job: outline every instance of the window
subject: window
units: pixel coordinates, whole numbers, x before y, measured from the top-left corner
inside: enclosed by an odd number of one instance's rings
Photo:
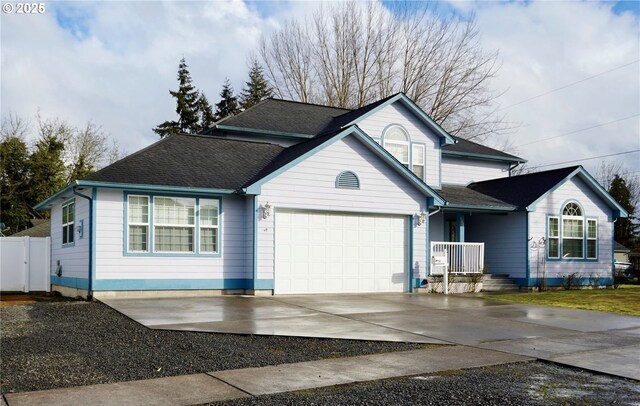
[[[426,158],[425,145],[412,143],[408,134],[400,125],[392,125],[383,133],[383,147],[401,163],[407,168],[411,170],[417,177],[424,181],[425,177],[425,164]]]
[[[138,196],[130,195],[128,198],[128,252],[148,252],[149,218],[149,196]]]
[[[563,258],[584,258],[583,250],[584,232],[583,228],[584,222],[582,216],[582,212],[579,206],[575,203],[569,203],[563,208],[562,219],[562,244]]]
[[[154,207],[153,209],[154,213],[153,219],[154,223],[154,252],[194,252],[195,220],[195,199],[164,197],[155,197],[153,201]]]
[[[76,202],[72,201],[62,206],[62,244],[65,245],[74,244],[74,227],[75,207],[75,203]]]
[[[597,259],[597,220],[593,219],[587,219],[587,259]]]
[[[585,259],[597,259],[597,240],[598,236],[596,219],[585,219],[582,208],[576,202],[569,202],[562,209],[560,217],[554,216],[548,217],[547,234],[548,247],[547,252],[548,258]]]
[[[384,143],[383,147],[388,151],[401,163],[406,167],[409,168],[409,148],[410,144],[408,135],[400,126],[393,126],[384,133]]]
[[[548,258],[559,258],[559,221],[558,217],[548,217]]]
[[[217,200],[200,199],[199,218],[200,216],[200,252],[207,253],[218,253],[218,217],[219,209]]]
[[[220,203],[218,199],[191,198],[180,197],[133,195],[127,195],[127,237],[126,252],[134,254],[219,254],[220,238],[219,226],[220,222]]]
[[[422,180],[426,179],[425,178],[425,146],[421,144],[412,144],[412,172]]]

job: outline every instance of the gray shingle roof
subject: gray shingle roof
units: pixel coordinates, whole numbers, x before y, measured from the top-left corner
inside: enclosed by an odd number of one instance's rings
[[[247,129],[258,129],[262,130],[314,136],[326,131],[336,116],[337,117],[351,110],[346,109],[275,99],[266,99],[247,110],[239,114],[220,121],[216,125],[235,127]]]
[[[397,95],[395,94],[378,101],[354,110],[276,99],[267,99],[239,114],[225,119],[215,124],[222,127],[234,127],[249,130],[259,130],[310,136],[317,136],[338,130],[347,124],[361,117]],[[443,146],[443,153],[470,154],[501,158],[516,162],[526,162],[522,158],[470,141],[461,138],[453,137],[459,142]],[[215,127],[207,131],[207,133],[215,133]]]
[[[481,193],[469,188],[465,186],[443,185],[441,190],[437,192],[447,201],[447,205],[456,206],[476,206],[490,208],[504,208],[514,210],[518,208],[503,201]]]
[[[449,153],[460,154],[468,154],[503,158],[509,160],[516,162],[525,162],[525,160],[516,156],[480,144],[458,137],[454,137],[457,143],[453,144],[442,145],[443,154]]]
[[[530,205],[540,197],[563,180],[581,166],[572,166],[564,168],[539,172],[472,183],[467,187],[475,191],[499,200],[522,209]]]
[[[167,137],[139,151],[96,172],[85,179],[91,181],[180,187],[237,190],[283,151],[284,147],[275,144],[241,141],[209,136],[186,135],[182,134]]]
[[[49,218],[44,220],[36,220],[38,221],[31,220],[33,226],[25,230],[20,231],[11,235],[11,237],[21,237],[25,236],[36,237],[49,237],[51,233],[51,227]]]

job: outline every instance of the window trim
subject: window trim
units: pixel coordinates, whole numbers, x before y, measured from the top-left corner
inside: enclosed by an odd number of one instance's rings
[[[76,209],[76,205],[75,198],[65,201],[61,206],[61,229],[62,233],[61,238],[61,247],[66,248],[75,246],[75,229]],[[64,209],[69,206],[73,205],[73,221],[71,222],[64,223]],[[64,244],[65,227],[71,227],[71,234],[73,241],[65,243]]]
[[[406,128],[402,125],[397,123],[393,123],[388,125],[383,129],[380,143],[383,148],[401,164],[411,171],[416,177],[426,184],[427,170],[426,166],[427,164],[427,153],[426,143],[422,142],[414,142]],[[423,150],[423,156],[424,160],[422,164],[417,164],[417,166],[423,166],[423,177],[417,176],[413,170],[414,165],[413,158],[413,149],[415,145]],[[387,143],[398,145],[403,145],[407,147],[407,152],[408,162],[403,162],[394,155],[387,147]],[[405,135],[407,141],[387,140],[387,133],[395,128],[400,129]]]
[[[183,257],[194,258],[199,257],[218,258],[222,257],[223,247],[222,235],[223,225],[223,211],[222,196],[214,195],[209,196],[200,194],[148,193],[137,191],[123,191],[123,216],[124,222],[123,239],[123,256],[148,257]],[[155,247],[154,236],[154,210],[153,203],[154,197],[183,198],[188,198],[195,199],[194,225],[195,229],[194,242],[194,252],[154,252]],[[128,251],[128,196],[143,196],[149,198],[149,228],[147,252],[132,251]],[[216,253],[208,252],[200,252],[200,229],[199,224],[200,220],[199,207],[200,199],[211,200],[218,200],[218,250]]]
[[[399,162],[404,165],[409,169],[411,168],[411,155],[412,145],[411,138],[407,130],[402,126],[398,124],[391,124],[386,127],[383,131],[382,136],[382,147],[394,157]],[[394,155],[387,147],[387,143],[388,144],[402,145],[407,147],[407,163],[403,162]],[[406,141],[388,140],[386,135],[392,130],[396,128],[400,129],[406,137]]]
[[[573,199],[564,202],[560,207],[558,214],[547,214],[546,227],[546,231],[547,245],[549,240],[549,218],[558,218],[559,235],[558,237],[558,257],[550,257],[548,247],[546,250],[546,260],[551,262],[555,261],[574,262],[599,262],[598,246],[599,242],[598,221],[598,217],[587,216],[583,206],[577,201]],[[564,219],[571,220],[573,219],[582,221],[582,257],[563,257],[564,247],[563,240],[565,239],[564,234]],[[587,257],[588,221],[596,221],[596,238],[588,239],[596,242],[596,257]],[[582,216],[571,216],[563,214],[567,205],[572,203],[578,205]],[[576,237],[567,237],[567,239],[579,239]]]
[[[130,194],[126,196],[125,203],[126,208],[125,215],[126,222],[125,224],[126,242],[125,251],[131,254],[140,254],[149,253],[151,244],[150,239],[150,231],[152,226],[151,209],[152,200],[149,195],[134,194]],[[129,197],[143,197],[147,199],[147,205],[148,209],[147,214],[147,223],[130,223],[128,214],[129,206]],[[146,250],[142,251],[135,250],[129,250],[130,230],[130,226],[146,226],[147,230],[146,238],[147,238]]]
[[[197,237],[197,242],[198,252],[207,255],[217,255],[220,251],[221,242],[220,235],[221,235],[220,230],[221,213],[220,206],[221,203],[219,199],[198,198],[196,204],[196,217],[198,222],[196,231]],[[217,230],[216,237],[217,244],[216,245],[217,251],[202,251],[201,246],[201,242],[202,234],[201,230],[203,227],[201,223],[201,218],[200,214],[201,206],[200,200],[216,200],[218,205],[218,209],[217,224],[214,226],[210,226],[208,225],[203,228],[208,229],[213,229]]]
[[[197,240],[197,236],[196,229],[200,228],[198,223],[199,217],[197,212],[198,202],[198,198],[192,197],[180,197],[160,195],[154,195],[152,199],[153,201],[153,211],[149,214],[154,216],[153,220],[152,237],[154,238],[152,252],[155,254],[194,254],[199,252],[196,246]],[[156,213],[155,207],[156,205],[156,199],[188,199],[193,200],[193,209],[194,211],[193,224],[182,224],[158,223],[155,217]],[[156,229],[158,227],[173,228],[190,228],[192,231],[192,251],[163,251],[157,250],[155,245]]]
[[[585,258],[588,260],[598,260],[598,245],[599,241],[598,230],[598,218],[587,217],[585,218],[587,226],[585,229]],[[588,257],[588,241],[595,241],[595,257]],[[588,228],[589,222],[595,222],[595,237],[590,239],[588,232]]]
[[[560,259],[560,241],[561,237],[560,232],[560,216],[555,216],[547,215],[546,227],[547,233],[546,231],[547,237],[547,243],[546,254],[548,259]],[[553,239],[557,241],[557,256],[550,256],[549,253],[550,245],[549,240]],[[550,234],[550,221],[553,219],[557,220],[557,235],[552,237]]]

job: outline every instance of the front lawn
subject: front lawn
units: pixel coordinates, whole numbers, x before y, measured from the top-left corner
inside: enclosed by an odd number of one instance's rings
[[[598,311],[613,313],[624,315],[640,316],[640,285],[620,285],[618,289],[594,289],[551,291],[526,293],[506,294],[486,294],[482,296],[490,299],[529,304],[545,305],[568,308]]]

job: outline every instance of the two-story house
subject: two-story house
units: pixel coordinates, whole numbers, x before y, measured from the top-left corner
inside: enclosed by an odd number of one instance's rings
[[[408,292],[422,287],[425,279],[436,273],[433,258],[444,255],[446,265],[454,272],[482,272],[507,275],[521,287],[534,286],[542,276],[548,285],[560,285],[562,277],[574,272],[575,283],[611,285],[614,220],[628,213],[580,166],[516,176],[512,172],[524,159],[450,135],[402,93],[355,110],[269,99],[233,117],[226,118],[201,135],[178,135],[167,137],[67,187],[37,206],[51,211],[52,288],[67,294],[105,296],[144,291],[159,295],[166,291],[197,294],[218,292],[255,294],[383,292]]]

